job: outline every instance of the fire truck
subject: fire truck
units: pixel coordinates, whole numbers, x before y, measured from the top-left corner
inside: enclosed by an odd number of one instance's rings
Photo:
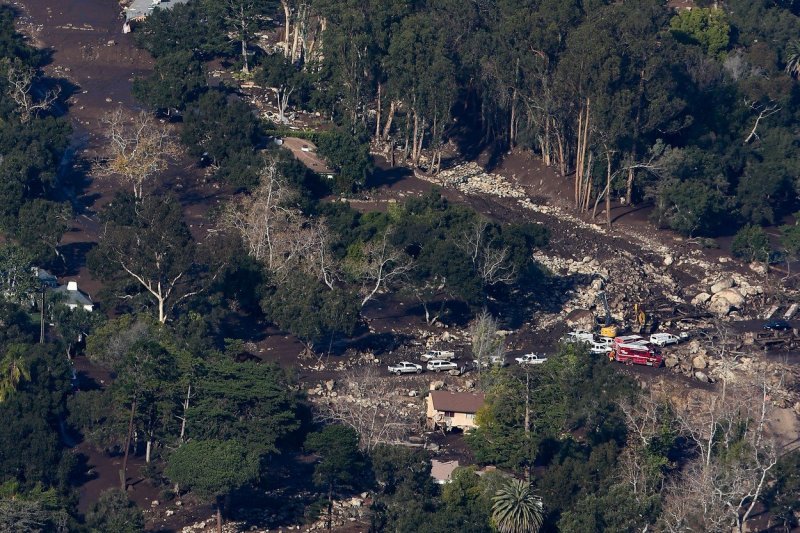
[[[657,367],[661,366],[663,359],[657,347],[650,343],[642,337],[637,335],[615,337],[611,346],[611,350],[608,354],[609,360],[616,361],[628,364],[637,364]]]

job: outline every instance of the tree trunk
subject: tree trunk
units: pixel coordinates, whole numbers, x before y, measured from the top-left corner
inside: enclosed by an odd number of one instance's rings
[[[121,490],[124,492],[127,486],[127,466],[131,441],[133,433],[133,425],[136,407],[136,399],[132,401],[129,419],[129,424],[125,444],[125,450],[120,476]]]
[[[417,155],[418,129],[419,131],[419,118],[418,113],[414,110],[414,125],[412,134],[413,138],[412,148],[412,152],[411,156],[415,166],[416,165]]]
[[[220,500],[218,499],[216,507],[216,517],[217,529],[217,533],[221,533],[223,532],[222,527],[223,522],[222,519],[222,504]]]
[[[180,442],[184,441],[185,432],[187,421],[187,415],[191,394],[191,384],[189,384],[187,388],[187,392],[186,397],[183,403],[183,416],[181,420],[181,426],[179,438]]]
[[[148,464],[151,462],[152,439],[152,438],[153,437],[149,436],[146,442],[146,454],[145,459]]]
[[[159,322],[163,324],[166,323],[165,304],[164,297],[160,295],[161,291],[159,289],[159,295],[157,296],[158,304]]]
[[[285,28],[284,32],[285,40],[285,48],[284,55],[288,58],[290,51],[289,45],[290,31],[291,10],[287,0],[280,0],[284,11],[285,19]]]
[[[41,303],[40,312],[41,315],[40,320],[40,339],[39,341],[42,345],[45,341],[45,296],[46,292],[44,284],[42,285]]]
[[[382,95],[382,85],[380,82],[377,87],[377,97],[376,114],[376,118],[375,139],[378,140],[380,136],[381,128],[381,107],[382,103],[381,99]]]
[[[329,533],[332,529],[332,519],[333,499],[332,501],[333,493],[333,482],[329,482],[328,501],[328,508],[327,525],[327,529]]]
[[[606,208],[606,225],[609,232],[611,231],[611,188],[610,190],[612,178],[611,167],[611,160],[610,153],[607,152],[607,175],[606,196],[606,200],[605,204]]]
[[[393,99],[390,103],[387,120],[382,133],[382,140],[386,141],[391,131],[391,128],[396,109],[397,102]]]
[[[241,44],[241,49],[243,60],[243,67],[242,72],[249,74],[250,70],[249,71],[249,66],[247,54],[247,45],[246,40],[242,37]]]

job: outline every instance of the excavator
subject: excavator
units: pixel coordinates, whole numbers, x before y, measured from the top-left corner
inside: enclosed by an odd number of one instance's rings
[[[647,323],[647,316],[641,304],[637,303],[634,306],[633,315],[634,327],[635,333],[641,333],[645,331],[645,327]]]
[[[614,325],[605,291],[600,291],[597,295],[598,300],[602,303],[605,311],[605,316],[604,323],[600,330],[600,335],[609,338],[613,338],[617,336],[618,332],[618,327]]]

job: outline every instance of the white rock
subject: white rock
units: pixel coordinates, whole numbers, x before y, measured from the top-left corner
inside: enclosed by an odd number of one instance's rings
[[[691,300],[691,304],[697,306],[702,305],[706,303],[711,299],[711,294],[704,292],[702,292],[697,295]]]
[[[723,290],[730,288],[734,286],[734,282],[733,278],[729,277],[718,281],[711,286],[711,293],[716,294]]]
[[[708,377],[705,373],[698,371],[694,373],[695,380],[696,379],[703,382],[707,382],[709,381]]]
[[[674,263],[674,259],[671,255],[667,255],[664,259],[664,265],[666,266],[670,266]]]

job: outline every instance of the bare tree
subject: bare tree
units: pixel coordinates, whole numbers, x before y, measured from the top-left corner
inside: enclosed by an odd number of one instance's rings
[[[742,144],[747,144],[754,138],[759,139],[757,131],[760,121],[780,111],[781,107],[777,104],[766,105],[756,102],[749,102],[745,99],[745,105],[750,109],[758,113],[758,115],[750,132]]]
[[[61,89],[58,85],[53,89],[42,92],[38,98],[33,95],[36,91],[34,85],[37,80],[37,71],[32,67],[26,65],[16,60],[3,60],[0,66],[6,73],[6,79],[8,83],[7,94],[15,103],[22,122],[26,123],[37,114],[50,108],[60,95]]]
[[[361,303],[362,307],[375,297],[377,293],[405,275],[413,266],[411,259],[399,250],[392,246],[389,240],[391,233],[391,228],[387,228],[378,239],[364,243],[358,258],[351,261],[347,265],[351,273],[361,284],[360,294],[362,298]]]
[[[481,217],[469,231],[465,232],[462,239],[457,243],[471,258],[474,267],[485,284],[492,285],[498,283],[512,283],[516,275],[515,268],[510,262],[510,252],[508,247],[497,247],[492,238],[488,234],[489,222]]]
[[[745,525],[764,490],[768,474],[777,462],[778,455],[774,441],[765,435],[765,423],[769,408],[769,395],[765,377],[758,385],[738,388],[735,392],[724,397],[712,396],[708,401],[682,402],[674,407],[681,432],[694,443],[698,455],[684,470],[681,477],[671,488],[665,501],[665,515],[666,528],[671,531],[686,530],[686,526],[705,531],[729,531],[732,526],[740,533],[744,531]],[[695,502],[694,509],[688,509],[683,500],[688,497]]]
[[[396,384],[388,379],[379,375],[376,366],[367,366],[352,370],[343,377],[342,386],[344,390],[321,406],[320,418],[325,421],[343,424],[352,428],[360,435],[360,447],[369,453],[378,445],[397,443],[413,430],[416,419],[414,415],[397,409],[397,405],[391,401],[392,393],[396,391]]]
[[[496,320],[485,307],[475,318],[470,324],[469,331],[472,343],[472,347],[473,355],[476,361],[479,375],[480,375],[482,367],[491,365],[494,359],[498,358],[502,359],[505,355],[506,348],[503,339],[497,335],[498,329],[498,324]]]
[[[105,116],[102,120],[109,141],[106,157],[101,163],[102,172],[107,175],[117,175],[122,177],[123,181],[132,186],[135,198],[140,199],[144,196],[144,186],[158,174],[166,169],[169,161],[180,154],[178,146],[173,140],[173,132],[170,126],[157,120],[147,112],[142,111],[135,115],[128,115],[121,107]]]
[[[290,188],[280,174],[275,161],[271,161],[261,171],[260,184],[253,192],[229,204],[223,215],[223,225],[235,230],[239,233],[251,257],[264,262],[269,270],[276,268],[281,255],[280,242],[276,235],[287,227],[297,215],[297,211],[289,207],[298,194]]]

